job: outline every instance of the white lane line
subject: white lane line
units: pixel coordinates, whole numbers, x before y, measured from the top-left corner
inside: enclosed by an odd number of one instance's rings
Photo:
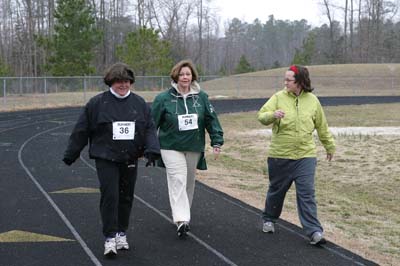
[[[61,121],[56,121],[40,120],[42,121],[37,121],[24,124],[17,124],[12,127],[3,129],[4,130],[0,130],[0,133],[3,133],[11,130],[15,130],[16,129],[25,127],[34,125],[48,122],[57,123],[65,123]],[[74,116],[77,116],[75,115],[68,115],[63,118]]]
[[[96,266],[103,266],[100,262],[89,248],[82,238],[68,219],[65,215],[49,195],[43,188],[40,184],[25,165],[22,159],[22,153],[25,147],[30,141],[39,136],[58,129],[72,125],[73,123],[65,125],[46,130],[39,133],[31,137],[24,142],[20,148],[18,154],[18,159],[20,164],[28,175],[33,183],[34,183],[39,190],[49,202],[54,209],[69,229],[89,257]]]
[[[244,206],[230,199],[218,194],[213,191],[209,189],[204,185],[199,187],[200,188],[217,197],[221,198],[226,201],[247,211],[260,217],[260,213],[254,210]],[[353,258],[346,255],[332,248],[328,247],[325,245],[321,245],[321,247],[339,256],[356,264],[362,266],[366,266],[363,263],[358,261]],[[282,224],[278,223],[277,224],[277,225],[294,234],[306,240],[308,240],[309,239],[305,236]]]
[[[235,263],[221,253],[192,233],[189,232],[188,235],[190,236],[201,245],[205,247],[208,250],[213,253],[223,261],[229,265],[234,266],[238,266]],[[150,204],[135,194],[134,197],[146,206],[155,212],[169,222],[169,223],[174,224],[172,220],[170,218],[155,207]],[[81,154],[80,158],[88,167],[95,171],[96,171],[96,168],[89,163],[86,159],[85,160]]]

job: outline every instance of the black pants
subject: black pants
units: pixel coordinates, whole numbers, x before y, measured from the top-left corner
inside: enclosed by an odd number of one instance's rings
[[[130,215],[134,197],[134,191],[137,174],[137,161],[130,164],[118,163],[100,159],[96,159],[96,164],[97,174],[99,179],[101,196],[100,203],[100,210],[103,227],[103,233],[105,237],[114,237],[117,232],[124,232],[128,229]]]

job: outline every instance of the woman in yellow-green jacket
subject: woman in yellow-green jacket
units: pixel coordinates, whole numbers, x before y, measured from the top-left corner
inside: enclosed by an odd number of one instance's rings
[[[298,65],[293,65],[285,72],[285,88],[272,96],[259,111],[257,115],[260,122],[265,125],[272,125],[272,137],[271,144],[268,150],[268,170],[270,183],[266,197],[265,208],[263,212],[263,232],[271,233],[275,231],[275,224],[281,213],[285,196],[292,183],[295,182],[298,214],[303,228],[310,239],[310,245],[324,244],[323,229],[317,217],[317,211],[314,182],[316,163],[316,146],[312,135],[315,129],[327,153],[327,160],[331,161],[335,150],[334,139],[329,131],[327,122],[321,105],[317,97],[313,94],[308,69]]]

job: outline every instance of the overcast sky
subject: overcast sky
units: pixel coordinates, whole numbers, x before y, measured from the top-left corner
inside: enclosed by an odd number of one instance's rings
[[[319,26],[326,22],[326,15],[324,15],[323,8],[319,3],[321,1],[315,0],[213,0],[212,2],[214,6],[218,8],[218,12],[222,19],[223,24],[227,19],[231,19],[235,17],[245,22],[252,23],[256,18],[260,19],[261,23],[265,23],[268,19],[269,15],[274,14],[275,19],[286,20],[297,20],[306,19],[312,26]]]

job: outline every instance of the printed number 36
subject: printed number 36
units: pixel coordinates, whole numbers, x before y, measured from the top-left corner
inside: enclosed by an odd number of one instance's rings
[[[129,128],[127,127],[120,127],[120,134],[128,134],[129,132]]]

